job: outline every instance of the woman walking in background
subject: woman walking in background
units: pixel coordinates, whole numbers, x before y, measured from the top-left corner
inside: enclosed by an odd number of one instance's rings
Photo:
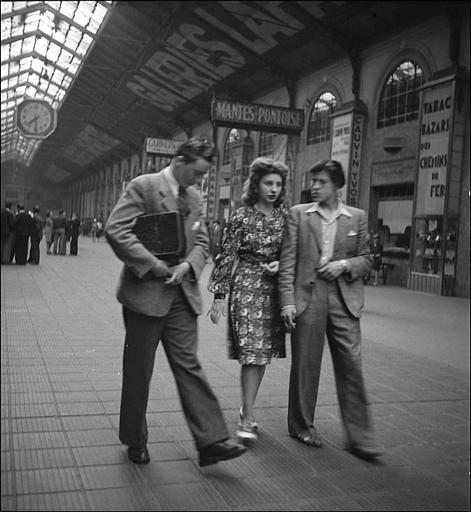
[[[237,435],[241,441],[255,441],[257,437],[257,424],[254,417],[254,403],[267,366],[273,357],[285,357],[285,331],[281,321],[276,278],[286,215],[282,207],[288,170],[285,165],[270,158],[260,157],[251,163],[247,192],[244,198],[245,205],[236,210],[230,219],[226,229],[220,252],[215,260],[208,286],[209,291],[215,294],[210,313],[214,324],[226,310],[225,297],[229,293],[228,344],[229,359],[238,359],[241,366],[240,376],[242,401]]]
[[[46,215],[45,222],[44,232],[45,236],[47,252],[47,254],[51,254],[51,248],[54,238],[53,227],[53,223],[52,212],[48,211]]]

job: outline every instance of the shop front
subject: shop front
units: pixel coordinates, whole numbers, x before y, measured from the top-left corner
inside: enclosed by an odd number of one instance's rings
[[[411,268],[408,283],[410,289],[442,295],[455,295],[455,288],[457,280],[457,262],[459,246],[461,183],[463,159],[467,89],[458,72],[426,83],[421,92],[420,138],[418,156],[418,163],[412,232],[412,249]],[[463,239],[463,246],[468,242]]]

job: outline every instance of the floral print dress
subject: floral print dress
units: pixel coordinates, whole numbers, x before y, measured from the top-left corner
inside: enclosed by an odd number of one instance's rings
[[[266,214],[250,206],[242,206],[234,213],[227,226],[221,250],[214,263],[208,286],[209,292],[229,294],[228,309],[228,354],[230,359],[238,359],[240,364],[266,365],[270,363],[272,357],[285,358],[285,329],[281,320],[277,286],[277,275],[269,276],[264,273],[261,264],[279,260],[285,223],[285,213],[279,208],[274,208],[272,213]]]

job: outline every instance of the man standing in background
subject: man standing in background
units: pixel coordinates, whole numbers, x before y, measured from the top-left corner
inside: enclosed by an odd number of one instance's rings
[[[5,207],[1,211],[1,264],[8,264],[12,262],[13,241],[14,223],[14,215],[11,209],[13,203],[9,202],[5,202]]]

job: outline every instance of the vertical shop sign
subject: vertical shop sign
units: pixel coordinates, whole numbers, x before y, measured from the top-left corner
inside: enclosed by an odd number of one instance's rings
[[[353,118],[351,154],[351,163],[350,167],[349,180],[347,204],[357,207],[358,206],[359,186],[359,182],[361,163],[361,157],[364,121],[365,117],[364,115],[354,111]],[[348,183],[348,175],[346,178]]]
[[[351,133],[353,114],[349,113],[332,118],[332,136],[331,159],[340,162],[344,171],[346,184],[348,183],[351,140]],[[346,194],[347,185],[346,185],[338,191],[339,201],[346,202]]]
[[[443,215],[444,213],[447,173],[449,158],[449,149],[450,129],[452,122],[452,110],[453,102],[452,83],[448,82],[435,87],[423,90],[421,109],[420,141],[419,146],[416,215]]]

